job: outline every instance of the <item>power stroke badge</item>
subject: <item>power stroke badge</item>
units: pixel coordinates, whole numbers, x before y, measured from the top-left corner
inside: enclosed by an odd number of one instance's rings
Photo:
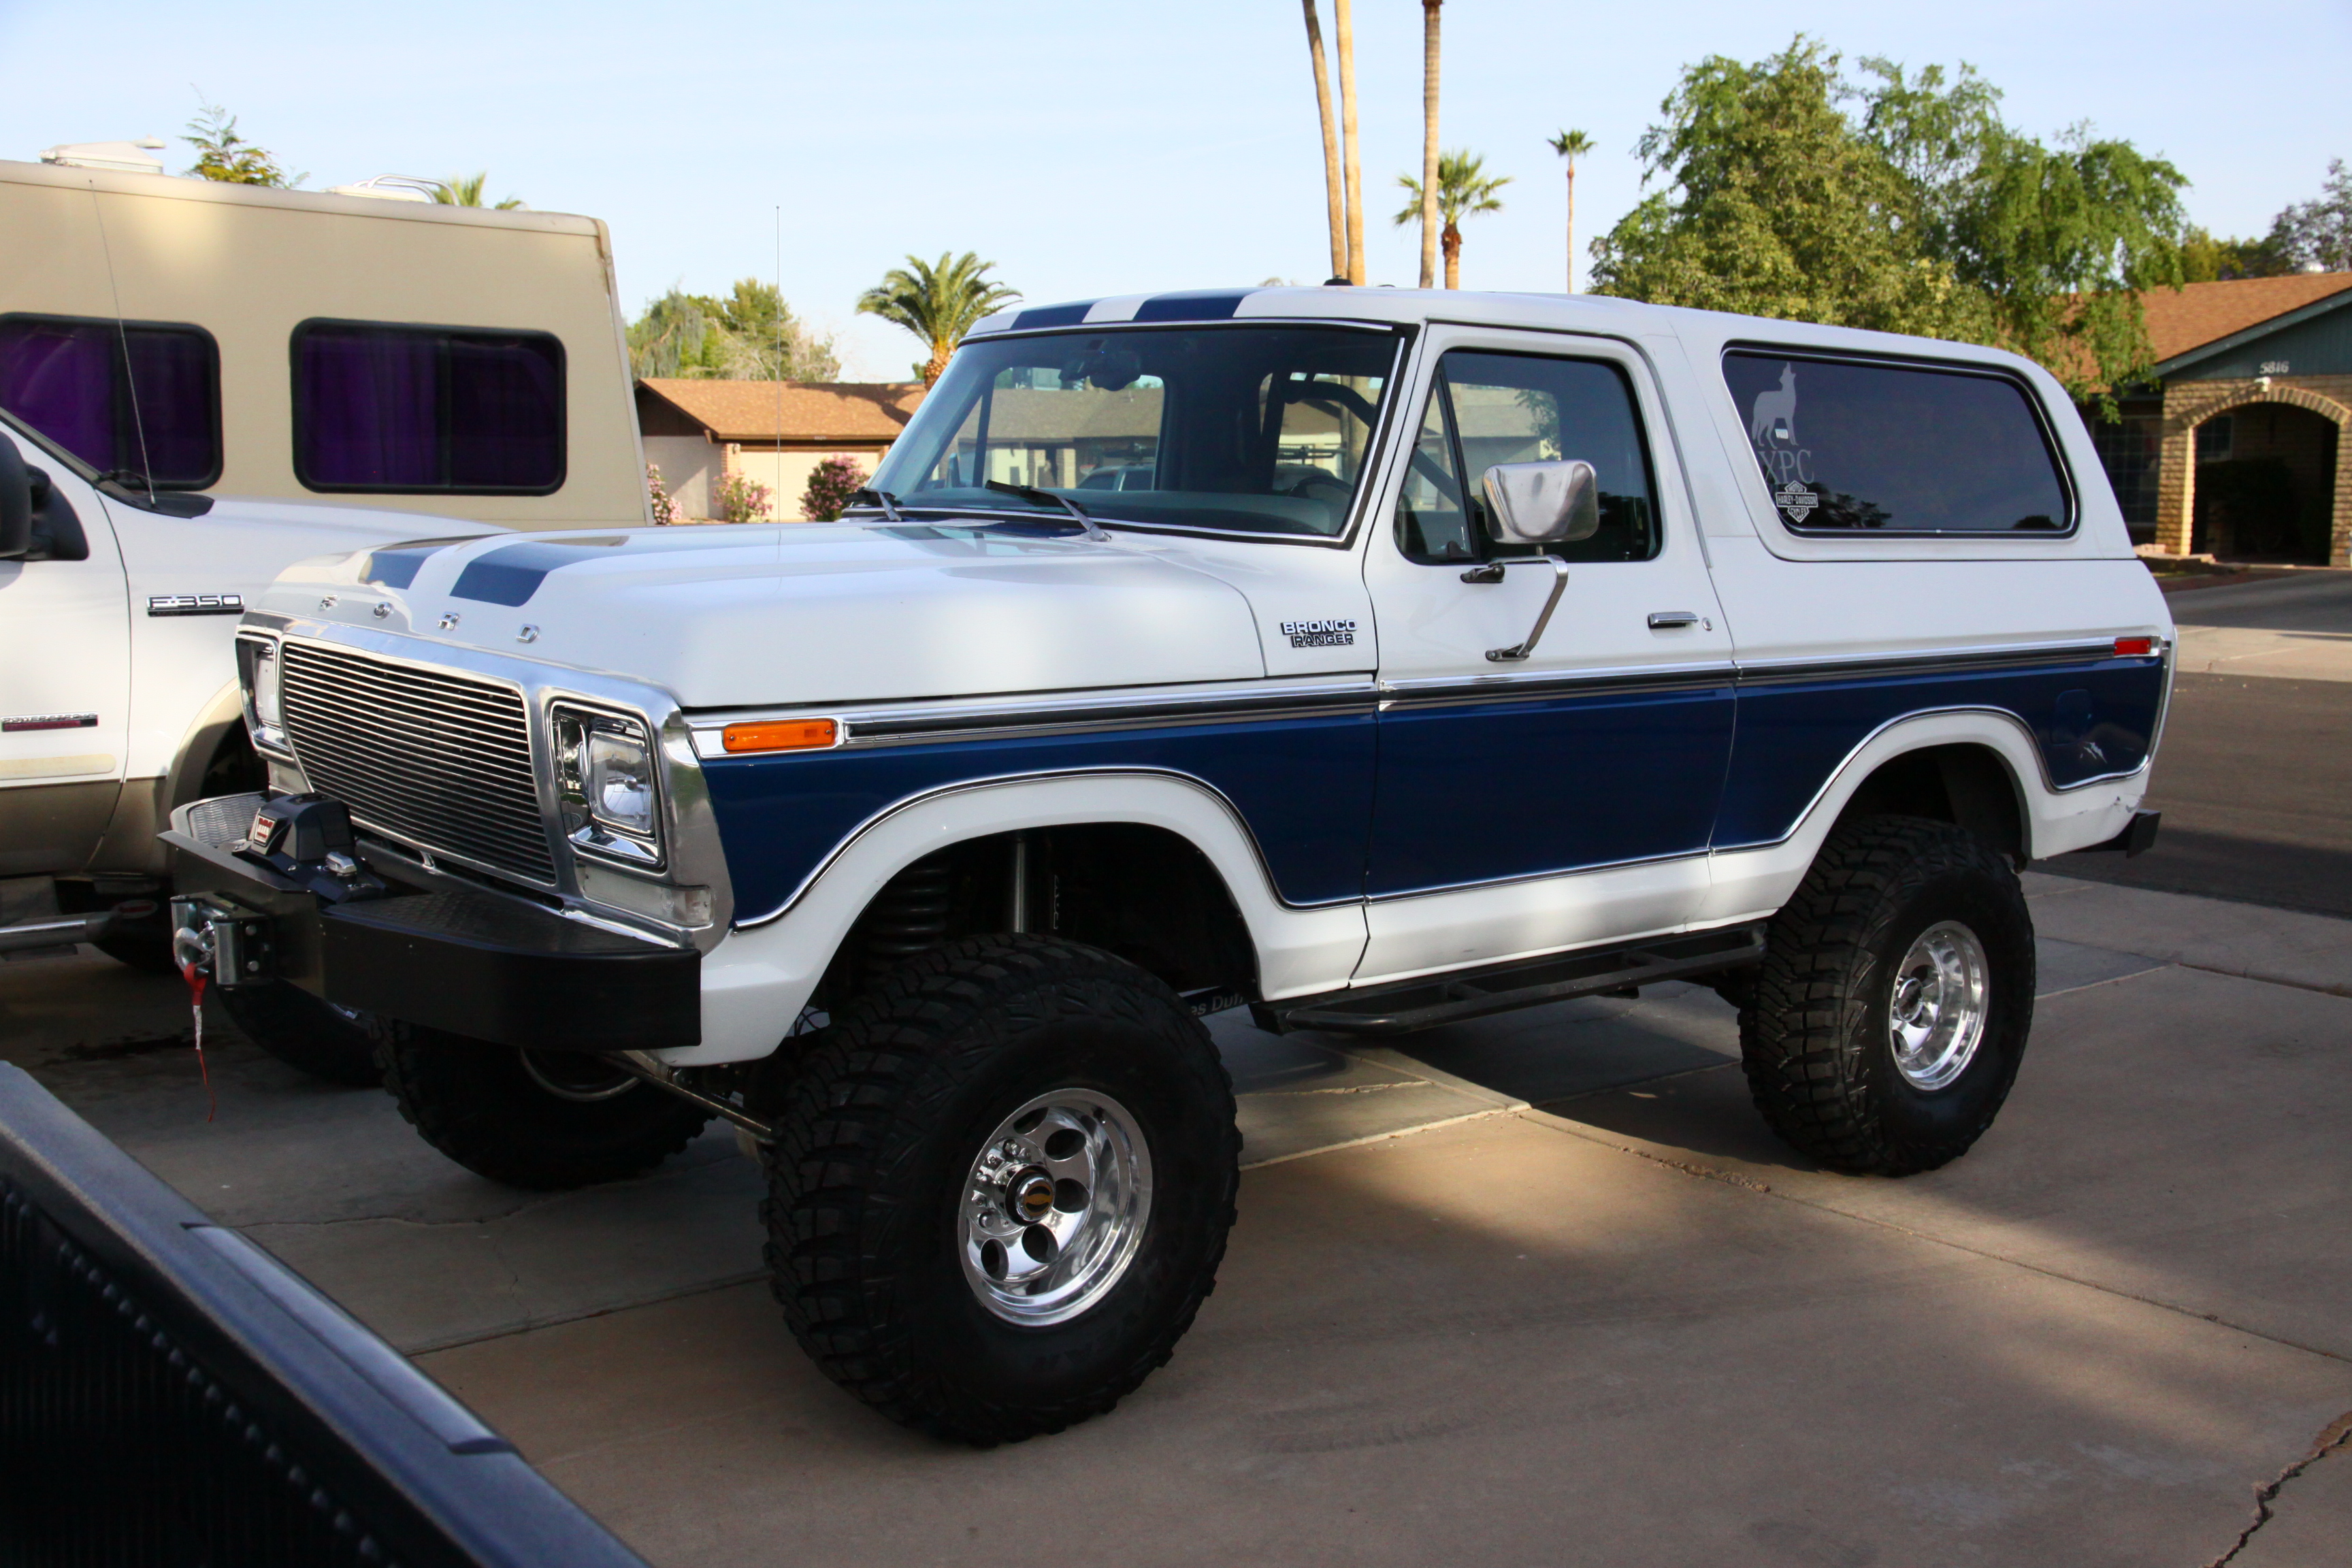
[[[1354,619],[1318,619],[1280,622],[1280,629],[1294,648],[1352,647],[1358,624]]]

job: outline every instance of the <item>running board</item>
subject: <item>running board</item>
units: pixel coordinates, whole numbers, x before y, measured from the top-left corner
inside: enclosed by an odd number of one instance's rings
[[[1340,992],[1268,1005],[1283,1031],[1308,1029],[1362,1034],[1400,1034],[1504,1011],[1736,968],[1756,963],[1763,956],[1765,927],[1759,923],[1643,942],[1582,950],[1358,991]]]

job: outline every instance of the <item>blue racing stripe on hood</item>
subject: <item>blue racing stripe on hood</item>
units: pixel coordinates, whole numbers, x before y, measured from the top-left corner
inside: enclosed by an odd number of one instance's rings
[[[1029,309],[1021,311],[1013,321],[1011,330],[1017,331],[1080,324],[1097,300],[1085,300]]]
[[[529,602],[548,573],[593,556],[595,552],[625,546],[627,540],[617,536],[557,541],[537,541],[509,545],[491,551],[467,564],[451,591],[452,596],[507,606],[518,606]]]
[[[1255,289],[1229,289],[1187,291],[1153,296],[1140,306],[1132,320],[1139,322],[1160,322],[1229,320],[1234,316],[1239,303]]]
[[[478,536],[410,541],[382,547],[373,552],[361,575],[361,582],[404,591],[410,587],[425,560],[441,551],[456,545],[473,542]]]

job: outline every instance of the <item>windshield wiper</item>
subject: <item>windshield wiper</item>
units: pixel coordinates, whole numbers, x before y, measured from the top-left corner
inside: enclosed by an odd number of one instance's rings
[[[863,506],[870,505],[878,508],[891,523],[900,523],[904,521],[897,508],[897,498],[888,492],[870,488],[860,488],[853,492],[850,504]]]
[[[1052,491],[992,479],[984,479],[983,487],[992,491],[1008,494],[1040,507],[1051,508],[1058,505],[1082,524],[1087,539],[1097,542],[1108,542],[1110,536],[1103,531],[1089,513],[1067,497]]]

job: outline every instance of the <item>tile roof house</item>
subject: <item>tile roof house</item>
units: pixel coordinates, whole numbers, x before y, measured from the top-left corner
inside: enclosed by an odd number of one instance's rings
[[[2208,552],[2233,558],[2352,566],[2352,271],[2192,284],[2141,295],[2156,360],[2158,388],[2124,396],[2121,424],[2091,420],[2093,435],[2134,533],[2169,553]]]
[[[739,473],[772,489],[771,515],[782,521],[800,519],[799,499],[813,469],[827,457],[845,456],[870,476],[921,401],[925,389],[919,384],[815,384],[700,379],[646,378],[636,383],[635,400],[646,454],[688,516],[703,520],[713,515],[712,493],[721,477]]]

